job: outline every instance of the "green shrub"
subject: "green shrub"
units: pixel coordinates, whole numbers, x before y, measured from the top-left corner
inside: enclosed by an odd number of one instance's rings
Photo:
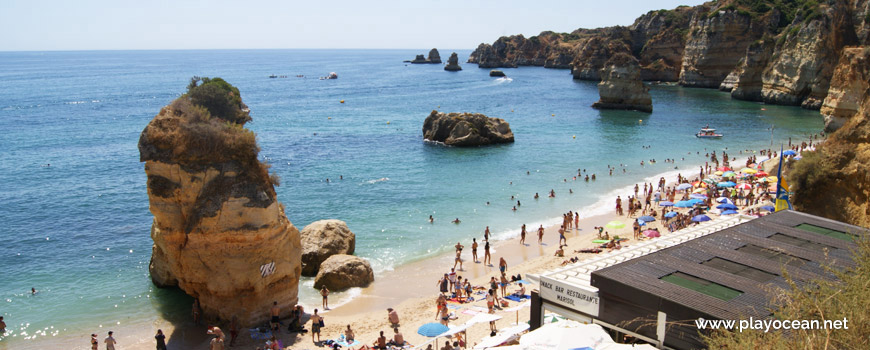
[[[235,123],[243,124],[251,120],[249,113],[245,111],[246,107],[242,102],[239,90],[235,87],[220,78],[194,77],[188,87],[187,95],[193,104],[205,107],[212,116]]]

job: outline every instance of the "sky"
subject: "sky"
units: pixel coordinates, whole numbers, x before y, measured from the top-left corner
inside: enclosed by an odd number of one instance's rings
[[[651,10],[675,8],[680,5],[694,6],[703,2],[695,0],[597,0],[551,1],[415,0],[396,1],[390,0],[284,0],[137,0],[0,0],[0,51],[105,50],[195,49],[361,48],[376,49],[416,49],[436,47],[447,49],[472,49],[482,42],[490,43],[504,35],[522,34],[528,37],[546,30],[569,32],[576,29],[631,24],[635,18]]]

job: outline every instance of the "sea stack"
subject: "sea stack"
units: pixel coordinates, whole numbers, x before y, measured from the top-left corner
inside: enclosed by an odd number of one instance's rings
[[[601,71],[602,80],[598,85],[600,100],[591,106],[600,109],[617,109],[636,110],[644,112],[652,112],[652,105],[648,87],[642,83],[639,65],[637,59],[627,54],[619,53],[610,58]]]
[[[286,315],[298,299],[298,286],[301,270],[301,250],[300,233],[285,216],[283,205],[278,202],[273,185],[277,185],[278,177],[269,175],[267,165],[258,161],[258,148],[254,133],[243,126],[251,120],[248,109],[241,100],[239,90],[220,78],[193,78],[186,93],[163,108],[144,129],[139,140],[140,161],[145,162],[150,210],[154,217],[151,234],[154,244],[149,268],[153,282],[159,287],[177,286],[186,293],[199,300],[206,320],[228,320],[235,316],[245,326],[267,321],[271,304],[277,301]]]
[[[449,71],[458,71],[462,70],[458,63],[458,55],[454,51],[448,59],[448,63],[444,68],[444,70]]]
[[[500,70],[491,70],[489,74],[490,77],[504,77],[506,76],[504,72]]]
[[[514,142],[513,134],[508,123],[499,118],[492,118],[476,113],[443,113],[433,110],[424,122],[423,135],[424,140],[439,142],[452,146],[465,147]]]
[[[429,63],[436,64],[438,64],[442,63],[439,52],[436,48],[432,48],[429,53],[428,58]]]

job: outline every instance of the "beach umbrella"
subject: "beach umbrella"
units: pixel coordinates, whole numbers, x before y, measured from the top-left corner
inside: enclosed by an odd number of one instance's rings
[[[729,167],[726,166],[722,166],[717,168],[718,171],[728,171],[733,170]]]
[[[655,221],[656,220],[654,217],[650,216],[646,215],[648,216],[642,216],[638,218],[638,221],[651,222]]]
[[[688,208],[693,207],[694,204],[688,201],[679,201],[674,204],[674,207],[684,208]]]
[[[792,159],[797,160],[803,159],[802,158],[802,156],[796,156]]]
[[[764,177],[760,179],[757,181],[763,182],[767,182],[771,181],[766,177]]]
[[[736,173],[732,171],[727,171],[722,174],[722,177],[731,177],[735,176]]]
[[[717,175],[721,176],[724,172],[722,171],[715,171],[714,174]]]
[[[625,227],[625,224],[619,221],[609,221],[605,226],[605,227],[613,229],[620,229]]]
[[[661,236],[659,231],[655,230],[646,230],[641,233],[644,235],[644,236],[652,238],[659,237]]]
[[[771,205],[766,205],[759,208],[761,208],[761,209],[772,212],[775,211],[775,207]]]
[[[440,323],[427,323],[418,328],[417,333],[424,336],[429,337],[435,337],[449,330],[450,328]]]
[[[674,203],[669,201],[663,201],[659,203],[660,206],[665,207],[674,206]]]
[[[729,199],[726,197],[718,197],[716,200],[716,202],[721,203],[726,203],[733,204],[733,202]]]
[[[694,193],[690,195],[690,198],[695,199],[705,199],[708,197],[704,194],[700,193]]]
[[[699,188],[695,190],[691,193],[697,193],[695,194],[701,193],[705,193],[706,191],[706,189],[704,188]]]
[[[751,190],[752,188],[752,186],[750,184],[746,183],[742,183],[738,185],[735,187],[739,190]]]
[[[758,171],[755,175],[758,177],[765,177],[769,175],[768,173],[762,170],[763,171]]]
[[[708,178],[706,178],[702,180],[704,182],[710,184],[715,184],[716,182],[715,180]]]
[[[768,176],[767,179],[772,182],[777,182],[778,180],[777,176]]]
[[[795,151],[791,150],[787,150],[783,152],[782,151],[782,155],[787,156],[793,156],[798,154]]]
[[[700,199],[694,198],[690,199],[687,202],[691,203],[693,205],[704,204],[705,202],[705,201]]]
[[[639,219],[635,221],[637,222],[639,226],[645,226],[646,224],[646,222],[642,220]]]
[[[721,211],[721,215],[732,215],[737,214],[739,213],[735,210],[726,210],[722,212]]]
[[[722,209],[727,210],[731,209],[732,210],[738,209],[738,207],[733,204],[731,204],[725,203],[727,204],[722,204],[715,207],[718,209]]]
[[[687,183],[682,183],[675,188],[678,190],[685,190],[693,187],[691,184]]]
[[[667,213],[663,216],[666,218],[672,218],[676,216],[678,212],[672,211]]]
[[[721,182],[717,184],[717,187],[723,188],[728,187],[733,187],[737,184],[736,183],[729,181],[725,181],[727,182]]]
[[[700,222],[709,221],[712,219],[706,215],[702,215],[704,214],[700,215],[697,215],[692,218],[692,221],[695,222]]]
[[[741,172],[747,174],[753,174],[757,173],[757,170],[750,168],[745,168],[741,169]]]

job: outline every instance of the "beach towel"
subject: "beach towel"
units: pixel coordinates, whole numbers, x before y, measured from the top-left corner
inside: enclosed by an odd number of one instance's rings
[[[266,331],[262,332],[255,328],[253,329],[249,329],[249,332],[252,339],[257,340],[268,340],[272,337],[271,331]]]
[[[355,340],[351,343],[350,344],[345,341],[337,341],[336,343],[341,346],[347,348],[362,345],[361,341]]]
[[[516,295],[508,295],[503,298],[505,299],[518,302],[531,297],[528,295],[524,295],[520,296]]]
[[[466,309],[462,311],[463,314],[472,315],[476,315],[480,313],[480,312],[468,309]]]

